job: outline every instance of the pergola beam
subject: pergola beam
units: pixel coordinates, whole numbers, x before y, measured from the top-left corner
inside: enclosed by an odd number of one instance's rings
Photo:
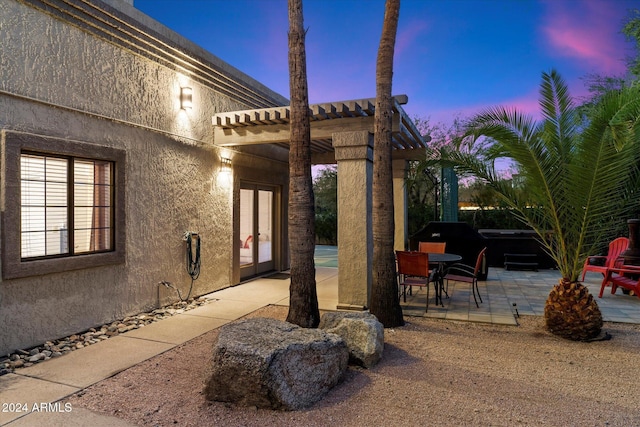
[[[242,146],[264,144],[275,144],[287,147],[290,140],[289,124],[290,120],[290,106],[277,107],[221,113],[214,115],[212,119],[214,127],[214,145],[219,146]],[[319,159],[317,163],[332,163],[336,161],[333,154],[332,138],[334,133],[367,131],[374,133],[375,98],[361,99],[309,105],[309,115],[311,134],[311,144],[314,158]],[[393,151],[414,151],[413,154],[403,153],[398,155],[403,158],[414,157],[426,147],[426,142],[401,106],[409,101],[406,95],[393,96],[392,141]]]
[[[287,143],[290,139],[290,129],[289,124],[267,124],[265,125],[241,126],[231,128],[218,126],[214,127],[214,143],[218,146],[237,146],[280,143]],[[310,122],[311,136],[311,140],[326,139],[332,139],[332,133],[350,131],[366,131],[373,132],[374,122],[374,116],[361,116],[359,117],[344,117],[338,120],[315,120]],[[399,133],[402,129],[399,115],[394,115],[392,132]],[[399,143],[404,146],[407,144]]]

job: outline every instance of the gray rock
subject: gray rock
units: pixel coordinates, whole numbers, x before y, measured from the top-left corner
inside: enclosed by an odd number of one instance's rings
[[[32,362],[37,362],[45,358],[45,355],[42,353],[38,353],[34,355],[33,355],[30,357],[29,357],[28,361],[34,363]]]
[[[331,333],[341,336],[347,344],[349,349],[350,363],[369,368],[375,366],[382,356],[384,345],[384,328],[374,315],[367,312],[327,312],[322,317],[320,321],[319,328]]]
[[[213,348],[213,360],[211,374],[204,389],[205,397],[209,400],[232,402],[242,406],[290,410],[301,409],[309,406],[323,397],[342,377],[348,365],[348,350],[344,341],[338,336],[316,329],[305,329],[289,323],[267,318],[254,318],[231,323],[222,327]]]

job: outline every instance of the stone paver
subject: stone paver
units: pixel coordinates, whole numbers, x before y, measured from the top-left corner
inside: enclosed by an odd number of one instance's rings
[[[406,303],[401,302],[405,315],[452,320],[487,322],[511,325],[517,325],[516,308],[519,315],[543,316],[545,302],[550,291],[560,278],[558,270],[541,270],[537,272],[525,271],[508,271],[497,268],[490,268],[487,280],[479,283],[480,294],[483,300],[478,309],[475,305],[469,284],[450,282],[448,292],[450,298],[443,297],[444,307],[435,306],[433,287],[430,291],[429,309],[425,314],[426,293],[425,289],[415,290],[412,296],[408,295]],[[614,295],[610,295],[610,288],[606,288],[603,298],[598,298],[602,277],[595,274],[587,274],[584,283],[596,299],[605,321],[632,323],[640,323],[640,298],[623,294],[620,290]],[[481,314],[490,312],[490,317]]]

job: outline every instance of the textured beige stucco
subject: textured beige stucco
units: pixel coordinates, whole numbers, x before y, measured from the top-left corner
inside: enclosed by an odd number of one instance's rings
[[[161,281],[171,282],[186,295],[191,281],[186,271],[183,235],[187,230],[199,232],[202,240],[202,272],[193,285],[192,295],[200,295],[237,283],[238,276],[233,258],[234,182],[218,181],[221,153],[212,143],[211,117],[218,112],[251,108],[192,80],[179,72],[91,35],[78,28],[14,0],[0,0],[0,128],[126,149],[126,262],[122,264],[4,281],[0,285],[0,354],[31,346],[176,300],[176,292],[157,285]],[[281,186],[285,203],[287,178],[286,149],[271,147],[224,152],[233,158],[234,180],[252,178]],[[182,85],[193,87],[193,109],[180,110],[179,93]],[[286,266],[287,259],[282,256],[281,263]]]
[[[366,131],[358,132],[333,133],[333,141],[338,167],[338,267],[339,286],[338,291],[338,305],[341,308],[362,309],[369,306],[372,277],[373,240],[371,224],[373,163],[372,158],[373,135]]]
[[[394,223],[395,227],[394,238],[394,250],[405,251],[408,247],[408,215],[406,185],[407,161],[402,159],[392,160],[393,177],[394,211]]]

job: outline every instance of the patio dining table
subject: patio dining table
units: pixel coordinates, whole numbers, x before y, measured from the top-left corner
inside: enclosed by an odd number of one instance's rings
[[[444,283],[445,269],[448,264],[458,262],[462,260],[462,256],[460,255],[449,253],[428,253],[429,262],[430,266],[433,265],[431,280],[434,284],[435,290],[435,301],[437,306],[439,301],[441,306],[444,306],[442,299],[442,292],[444,291],[448,299],[448,294],[446,290],[444,290]]]

